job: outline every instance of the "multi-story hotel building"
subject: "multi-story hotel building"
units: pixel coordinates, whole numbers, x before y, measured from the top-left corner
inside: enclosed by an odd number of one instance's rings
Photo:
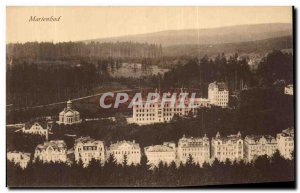
[[[57,121],[58,124],[69,125],[80,123],[82,120],[80,118],[80,113],[72,108],[72,102],[69,100],[67,103],[67,108],[63,108],[65,109],[59,113],[59,121]]]
[[[88,166],[89,162],[93,159],[101,161],[102,164],[104,164],[105,160],[105,151],[104,142],[102,141],[92,139],[89,137],[82,137],[75,140],[74,148],[74,152],[75,160],[77,163],[81,160],[83,164],[84,167]]]
[[[67,160],[67,148],[66,143],[62,140],[52,140],[48,142],[44,142],[44,144],[40,144],[36,146],[34,157],[35,160],[38,159],[43,162],[66,162]]]
[[[223,82],[216,82],[216,81],[214,82],[209,84],[208,89],[208,100],[209,100],[211,105],[219,106],[223,107],[227,107],[229,99],[229,93],[227,85]]]
[[[141,125],[167,122],[171,121],[174,116],[185,116],[190,114],[194,115],[199,107],[209,107],[210,105],[209,100],[204,98],[196,98],[193,100],[186,96],[184,100],[179,99],[181,97],[176,97],[176,99],[168,98],[162,99],[161,95],[156,101],[151,102],[151,104],[147,104],[145,100],[141,103],[135,102],[133,106],[133,116],[131,122]],[[176,96],[182,96],[187,94],[182,92]]]
[[[141,157],[141,150],[139,144],[134,141],[128,141],[122,140],[124,141],[119,141],[116,143],[110,145],[108,151],[108,157],[111,153],[113,155],[116,160],[118,164],[122,164],[124,160],[124,156],[126,155],[127,159],[127,164],[129,165],[133,164],[136,165],[140,163]]]
[[[292,159],[292,153],[294,150],[294,130],[293,128],[289,128],[282,131],[282,132],[277,134],[276,138],[278,146],[278,149],[281,155],[282,156],[287,159]]]
[[[14,151],[12,152],[7,152],[7,160],[11,161],[12,162],[19,165],[22,169],[25,169],[27,166],[30,160],[31,153],[27,153]]]
[[[270,157],[276,152],[277,148],[277,142],[275,138],[269,135],[248,135],[245,137],[244,144],[244,160],[248,162],[252,162],[253,161],[259,156],[266,155],[269,157]]]
[[[219,161],[224,162],[228,159],[231,161],[235,160],[239,161],[243,159],[243,140],[239,131],[237,135],[221,136],[219,132],[218,132],[215,137],[213,137],[211,141],[212,155],[212,159],[218,159]]]
[[[166,163],[168,166],[172,161],[176,161],[176,147],[175,143],[171,142],[164,142],[163,145],[154,145],[145,147],[144,150],[146,156],[148,160],[148,164],[153,167],[157,167],[160,162]]]
[[[185,164],[190,155],[193,157],[194,162],[199,164],[201,165],[205,162],[209,163],[210,159],[210,146],[209,139],[205,134],[204,137],[199,137],[195,138],[193,137],[187,138],[184,136],[180,139],[179,139],[177,152],[178,158],[179,161]]]

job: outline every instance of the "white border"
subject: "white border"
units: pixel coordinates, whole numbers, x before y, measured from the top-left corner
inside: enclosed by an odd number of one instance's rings
[[[6,144],[5,133],[6,115],[5,111],[6,99],[6,64],[5,60],[6,38],[6,6],[76,6],[140,6],[144,5],[151,6],[186,6],[190,5],[207,6],[281,6],[285,5],[288,6],[293,5],[299,10],[300,5],[299,0],[267,0],[263,1],[259,0],[249,0],[245,1],[239,0],[227,0],[226,2],[221,0],[208,0],[204,1],[194,0],[129,0],[104,0],[100,1],[92,0],[76,0],[70,1],[52,0],[47,2],[38,0],[2,0],[0,3],[0,45],[1,61],[0,80],[2,91],[0,94],[0,102],[1,106],[0,115],[0,125],[2,125],[0,132],[1,139],[0,137],[1,144],[0,153],[1,153],[0,182],[1,192],[6,192],[10,191],[6,187],[6,173],[5,162]],[[93,191],[95,190],[87,190],[80,189],[76,190],[49,190],[46,192],[56,192],[77,191],[79,190],[83,192]],[[258,192],[264,192],[268,190],[251,190]],[[297,51],[297,61],[299,61],[299,51]],[[97,191],[105,192],[110,191],[101,189]],[[295,125],[297,132],[297,139],[299,139],[299,133]],[[114,192],[122,190],[121,188],[117,190],[109,190]],[[14,190],[14,192],[20,192],[25,190]],[[299,67],[297,69],[297,75],[300,72]],[[300,88],[297,80],[297,90]],[[299,23],[299,18],[296,21],[298,27]],[[300,118],[299,111],[296,118]],[[299,148],[297,148],[297,155],[299,155]],[[299,157],[297,161],[298,167],[299,169]],[[179,191],[186,192],[190,190],[181,190]],[[34,190],[37,192],[44,191],[42,190]],[[156,188],[150,191],[158,191]],[[133,191],[130,189],[126,191]],[[138,192],[141,189],[137,189]],[[171,189],[166,191],[172,191]],[[268,191],[274,191],[273,189]],[[297,35],[299,35],[298,31]]]

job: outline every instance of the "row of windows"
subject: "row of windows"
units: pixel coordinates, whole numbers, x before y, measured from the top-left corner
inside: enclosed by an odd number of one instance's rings
[[[91,157],[97,157],[95,153],[84,153],[84,156]],[[102,155],[100,151],[99,156],[101,156]],[[82,154],[79,154],[79,156],[82,156]]]
[[[183,148],[182,150],[183,152],[188,151],[198,151],[209,150],[209,147],[203,147],[199,148]],[[206,146],[207,146],[207,145],[206,144]]]
[[[223,152],[221,153],[222,152],[217,152],[217,155],[234,155],[241,154],[241,151],[237,152],[239,153],[235,152]]]
[[[154,118],[137,118],[136,121],[147,121],[145,120],[150,121],[154,121],[156,119]]]
[[[185,109],[187,108],[163,108],[165,109],[160,109],[163,110],[165,112],[174,112],[172,111],[176,112],[180,112]],[[155,112],[155,109],[137,109],[136,112],[142,112],[140,113],[147,112]],[[159,108],[158,110],[160,110]]]
[[[267,151],[259,151],[251,150],[250,153],[251,155],[262,154],[271,153],[273,153],[277,150],[273,150],[269,151],[271,150]]]
[[[174,158],[175,157],[175,153],[174,153],[170,155],[167,155],[163,154],[165,155],[159,154],[152,154],[149,156],[148,154],[148,157],[152,157],[161,158]]]
[[[209,154],[208,153],[196,152],[193,152],[189,153],[183,153],[183,156],[186,157],[190,155],[195,156],[209,156]]]
[[[66,150],[57,150],[51,151],[53,150],[48,151],[42,150],[44,151],[38,151],[38,150],[34,152],[37,154],[51,154],[49,155],[58,154],[65,154],[66,152]]]
[[[262,146],[264,147],[260,146],[251,146],[248,148],[253,150],[256,149],[260,149],[271,148],[275,149],[278,147],[275,145],[271,146]]]
[[[155,116],[155,114],[136,114],[136,117],[140,117],[149,116]]]
[[[138,151],[113,151],[113,154],[117,155],[124,154],[140,154],[140,152]]]

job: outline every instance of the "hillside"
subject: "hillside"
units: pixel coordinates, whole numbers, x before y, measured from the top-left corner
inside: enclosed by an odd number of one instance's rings
[[[93,41],[98,42],[121,42],[125,41],[142,42],[161,44],[164,46],[178,45],[187,44],[218,44],[231,43],[253,41],[279,37],[292,35],[292,25],[288,23],[271,23],[269,24],[260,24],[244,25],[221,27],[217,28],[199,29],[173,30],[164,31],[152,33],[133,35],[123,36],[117,37],[96,39],[90,40],[85,40],[82,42],[89,42]]]
[[[232,54],[236,53],[243,54],[252,54],[263,55],[272,50],[283,50],[292,49],[292,36],[285,36],[283,37],[272,38],[261,40],[252,41],[233,43],[214,44],[194,45],[196,44],[180,45],[168,46],[163,48],[163,55],[166,56],[199,56],[201,57],[205,55],[212,56],[216,55],[220,53]]]

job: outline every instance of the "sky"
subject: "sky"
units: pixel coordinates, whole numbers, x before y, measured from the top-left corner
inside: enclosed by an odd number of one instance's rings
[[[271,23],[292,23],[292,7],[189,7],[184,7],[7,7],[6,14],[6,31],[7,43],[20,43],[36,41],[41,42],[60,42],[73,41],[120,36],[127,35],[140,34],[167,30],[188,29],[213,28],[218,27],[248,24]],[[29,22],[31,16],[42,17],[61,17],[59,22],[51,22],[47,21],[41,22]]]

